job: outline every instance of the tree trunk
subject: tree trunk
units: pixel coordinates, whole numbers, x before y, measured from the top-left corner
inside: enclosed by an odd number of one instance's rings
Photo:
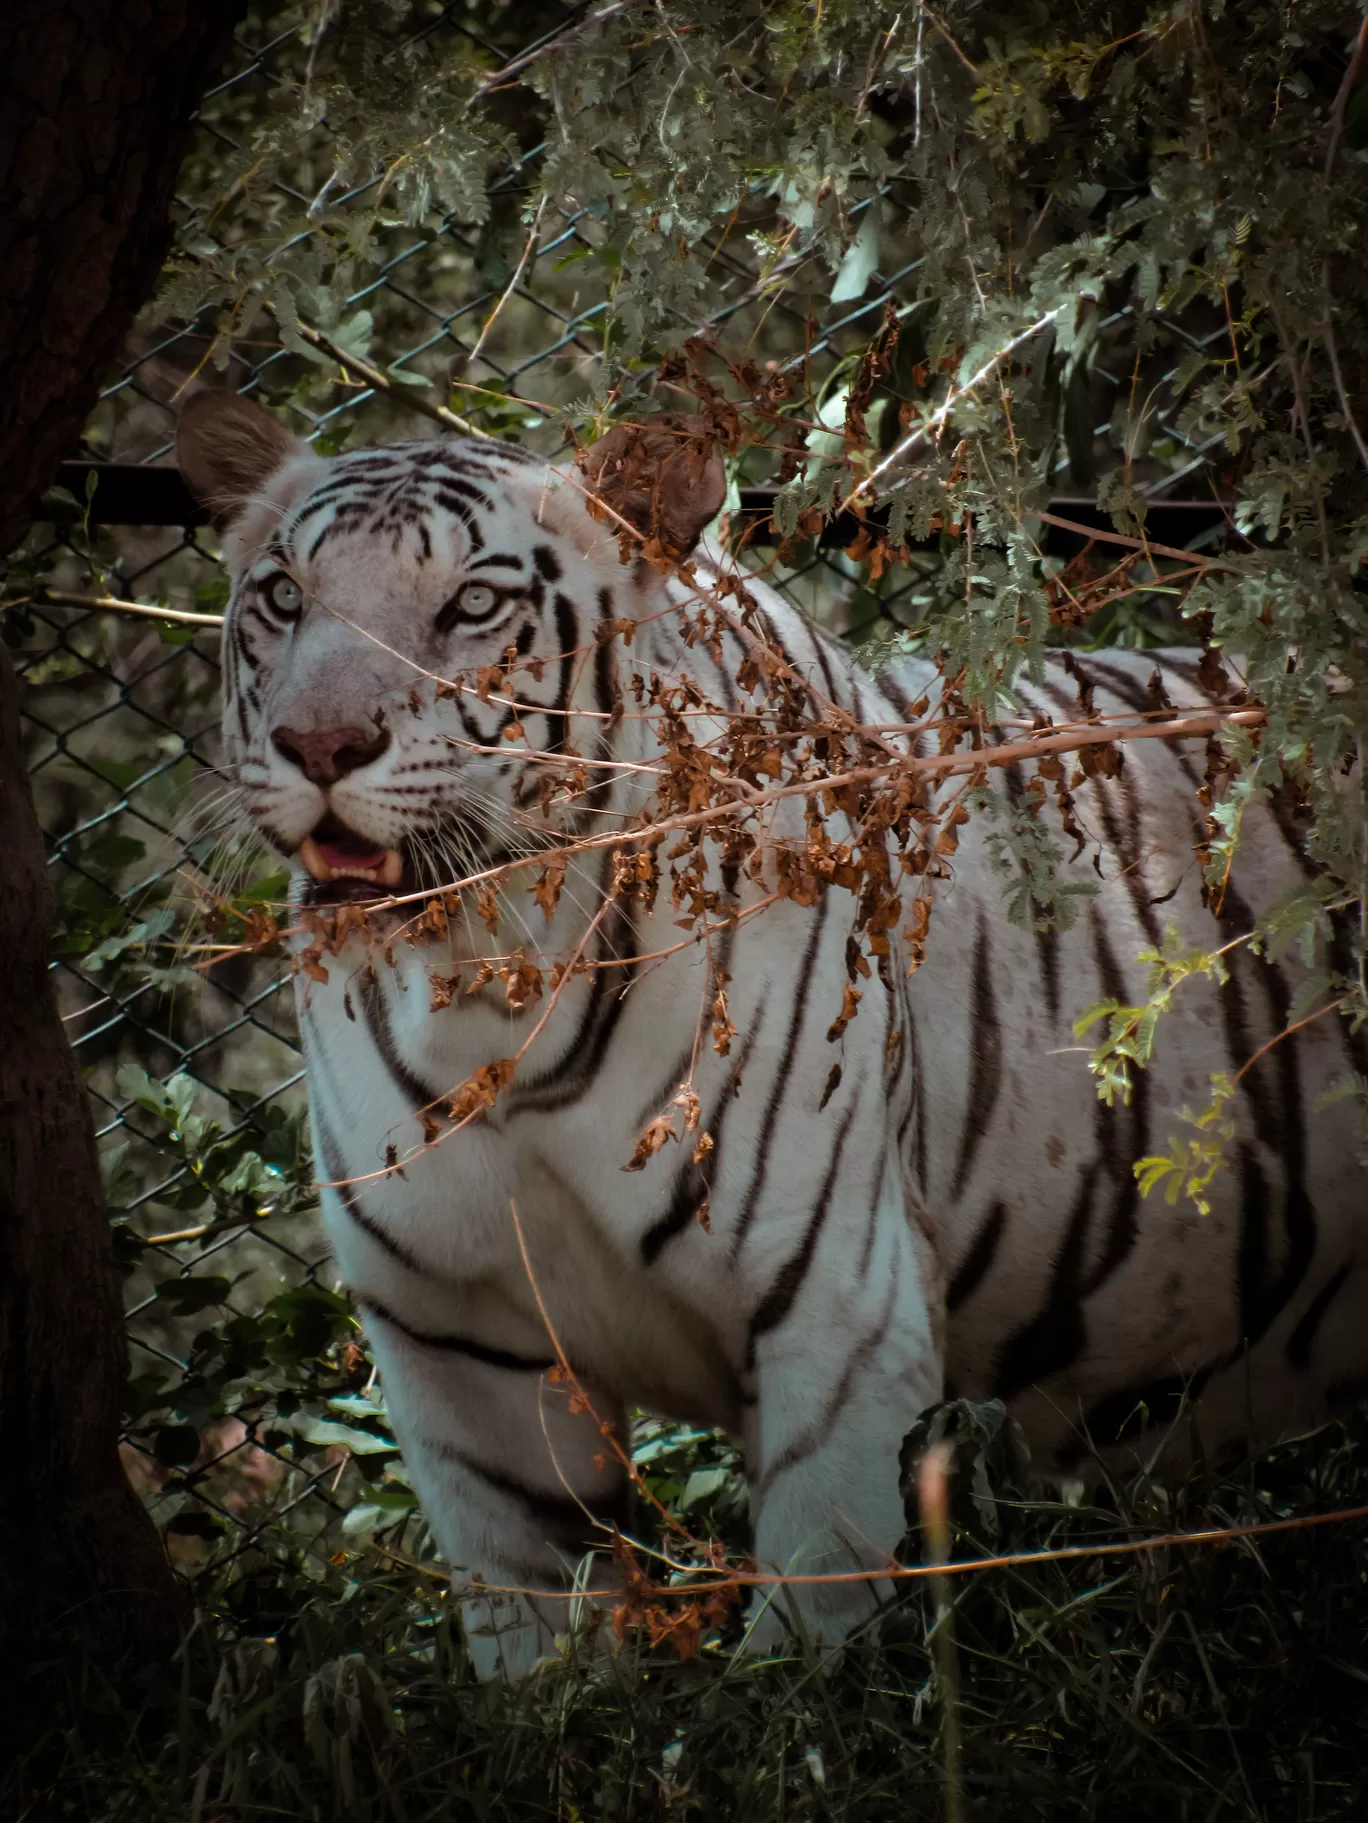
[[[117,1455],[118,1404],[127,1366],[123,1316],[86,1095],[57,1013],[46,968],[53,909],[41,836],[24,776],[15,672],[0,645],[0,1676],[21,1685],[38,1664],[94,1662],[107,1672],[127,1660],[165,1657],[176,1645],[183,1604],[154,1528],[124,1479]],[[0,509],[0,557],[15,549],[62,458],[72,454],[98,388],[155,280],[170,243],[169,205],[195,107],[228,48],[243,0],[5,0],[0,9]]]
[[[227,51],[246,0],[6,0],[0,8],[0,399],[0,556],[12,551],[23,536],[37,498],[70,454],[135,315],[153,289],[171,241],[169,209],[194,110]]]

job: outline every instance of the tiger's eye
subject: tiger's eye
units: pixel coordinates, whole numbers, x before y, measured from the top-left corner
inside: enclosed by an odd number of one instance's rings
[[[448,599],[436,616],[435,626],[438,633],[445,633],[460,623],[476,626],[485,625],[500,617],[514,597],[487,583],[472,581],[464,584]]]
[[[262,589],[262,596],[267,606],[280,618],[288,620],[297,618],[303,606],[303,594],[299,585],[291,578],[283,573],[279,573],[267,580]]]
[[[498,607],[501,599],[498,591],[487,584],[474,583],[466,585],[460,594],[460,610],[463,617],[471,619],[488,618]]]

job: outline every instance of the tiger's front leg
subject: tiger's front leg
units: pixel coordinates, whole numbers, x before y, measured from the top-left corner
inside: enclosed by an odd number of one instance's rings
[[[586,1388],[593,1410],[572,1410],[568,1387],[548,1381],[549,1363],[453,1339],[419,1336],[362,1298],[362,1309],[406,1466],[444,1560],[451,1565],[473,1663],[479,1678],[522,1676],[568,1627],[571,1580],[586,1551],[597,1550],[590,1586],[611,1585],[616,1571],[605,1553],[615,1526],[626,1529],[629,1490],[626,1475],[600,1434],[599,1419],[609,1420],[623,1436],[623,1414]]]
[[[898,1483],[901,1442],[919,1415],[942,1396],[943,1362],[936,1311],[940,1287],[926,1237],[906,1212],[898,1174],[889,1167],[866,1258],[846,1244],[822,1271],[811,1271],[781,1318],[773,1303],[758,1310],[751,1326],[757,1399],[746,1442],[759,1569],[799,1577],[877,1570],[888,1564],[906,1527]],[[762,1584],[754,1602],[750,1649],[768,1651],[781,1642],[786,1623],[827,1644],[836,1644],[865,1621],[892,1590],[886,1579],[798,1582],[773,1591]]]

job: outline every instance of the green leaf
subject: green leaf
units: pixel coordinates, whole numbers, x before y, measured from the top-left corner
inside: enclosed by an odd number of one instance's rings
[[[247,910],[260,905],[285,905],[288,901],[290,878],[288,870],[275,870],[233,896],[231,903],[236,909]]]
[[[843,256],[829,297],[833,304],[852,302],[862,297],[878,267],[880,252],[880,202],[876,197],[864,211],[858,232]]]
[[[377,1490],[375,1498],[351,1508],[343,1519],[341,1530],[344,1536],[353,1536],[378,1533],[404,1521],[418,1509],[417,1499],[407,1489]]]
[[[166,1403],[164,1392],[170,1379],[164,1370],[150,1370],[139,1375],[130,1377],[125,1386],[122,1401],[122,1411],[127,1421],[135,1422],[149,1411],[161,1408]]]
[[[301,1414],[292,1421],[292,1428],[296,1435],[315,1448],[343,1445],[356,1454],[371,1454],[394,1451],[398,1448],[392,1438],[380,1437],[371,1432],[328,1420]]]
[[[166,1534],[177,1536],[193,1537],[208,1541],[218,1540],[226,1529],[223,1521],[216,1516],[202,1509],[189,1509],[179,1513],[169,1520],[163,1529]]]
[[[315,1283],[289,1288],[270,1301],[262,1313],[262,1328],[269,1359],[282,1366],[297,1365],[322,1354],[331,1345],[355,1334],[356,1327],[350,1302],[344,1295],[328,1291]]]
[[[85,848],[83,858],[87,866],[106,874],[118,873],[135,861],[143,859],[146,854],[145,844],[136,838],[116,833],[110,833],[100,837]]]
[[[690,1474],[680,1501],[680,1510],[686,1512],[714,1495],[727,1486],[732,1477],[731,1471],[720,1466],[696,1469]]]
[[[158,1461],[167,1467],[184,1467],[192,1463],[199,1454],[201,1443],[199,1431],[195,1427],[187,1425],[162,1426],[157,1432],[153,1441],[153,1453]]]
[[[1355,88],[1346,107],[1344,119],[1344,139],[1346,144],[1354,150],[1368,149],[1368,83]]]
[[[327,331],[329,339],[344,352],[369,362],[371,357],[371,340],[374,328],[374,320],[371,312],[363,307]]]
[[[197,1277],[187,1276],[165,1281],[157,1287],[156,1296],[159,1301],[169,1304],[182,1315],[191,1315],[224,1302],[231,1288],[231,1280],[220,1276]]]

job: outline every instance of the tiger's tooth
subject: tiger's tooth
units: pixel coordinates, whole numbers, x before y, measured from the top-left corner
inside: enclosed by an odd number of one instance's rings
[[[333,878],[333,871],[323,856],[319,846],[311,835],[301,843],[298,851],[299,857],[312,877],[317,881],[326,882]]]
[[[396,849],[390,848],[386,853],[380,871],[379,877],[382,884],[388,887],[396,887],[400,882],[403,870],[403,858]]]

